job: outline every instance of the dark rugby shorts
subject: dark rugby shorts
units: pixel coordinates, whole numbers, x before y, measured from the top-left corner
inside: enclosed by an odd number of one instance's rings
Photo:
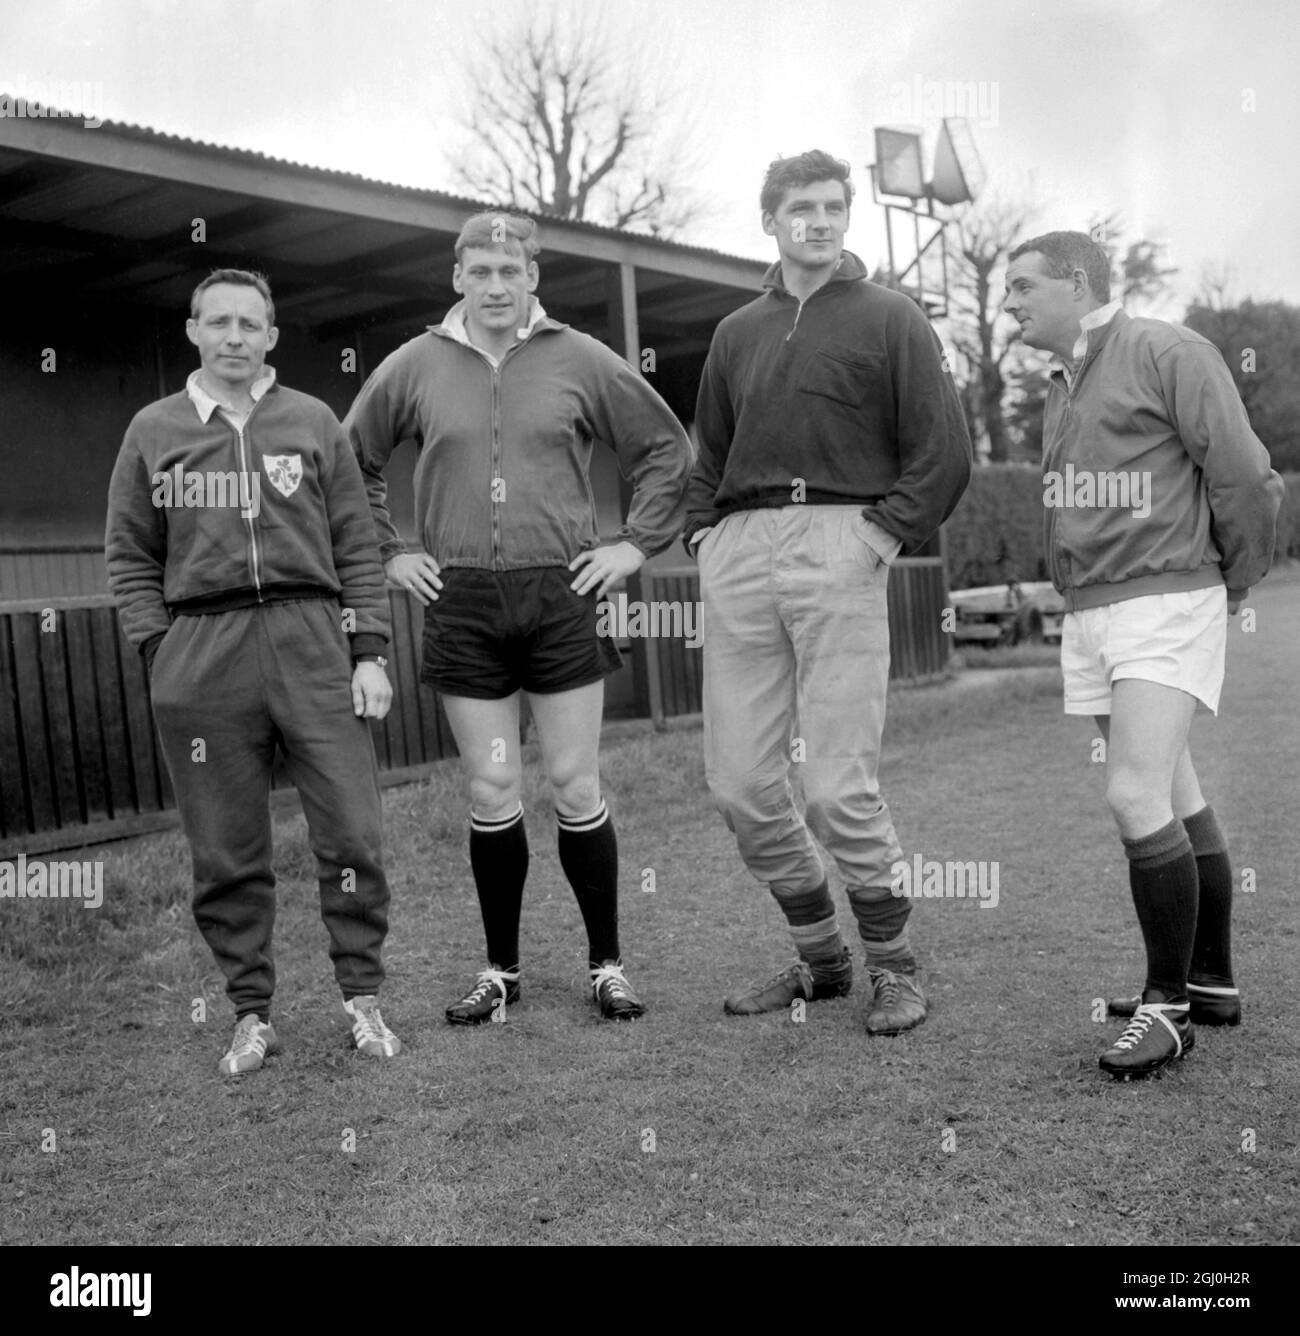
[[[454,567],[441,570],[443,587],[437,600],[424,610],[422,681],[446,694],[479,699],[504,699],[520,689],[539,694],[552,694],[588,685],[621,668],[623,658],[611,638],[597,634],[598,604],[595,592],[579,596],[569,587],[578,574],[563,567],[536,567],[500,572],[468,567]]]

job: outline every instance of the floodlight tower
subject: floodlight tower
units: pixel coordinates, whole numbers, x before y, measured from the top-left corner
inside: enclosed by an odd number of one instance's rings
[[[985,173],[966,117],[944,117],[935,150],[932,179],[927,183],[924,176],[923,130],[913,127],[876,127],[876,163],[870,166],[874,200],[884,208],[891,280],[898,289],[913,297],[931,319],[948,314],[946,222],[935,210],[935,203],[951,206],[974,201],[984,183]],[[895,257],[894,228],[895,214],[911,220],[915,257],[899,272]],[[937,242],[939,248],[941,280],[938,290],[926,293],[922,261]],[[915,268],[915,290],[906,280]],[[922,241],[923,222],[931,231]],[[909,204],[896,203],[899,198],[909,200]]]

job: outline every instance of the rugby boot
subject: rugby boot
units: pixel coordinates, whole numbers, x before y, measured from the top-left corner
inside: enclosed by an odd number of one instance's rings
[[[1195,1032],[1188,1014],[1187,1004],[1141,1003],[1116,1043],[1099,1058],[1101,1068],[1117,1079],[1126,1080],[1153,1075],[1189,1053],[1195,1044]]]
[[[928,1004],[912,970],[895,972],[881,967],[869,966],[867,972],[872,988],[872,999],[866,1020],[866,1030],[873,1035],[896,1035],[919,1026],[927,1018]]]
[[[594,1000],[600,1011],[602,1018],[609,1020],[632,1020],[644,1015],[645,1008],[636,995],[625,975],[623,965],[618,961],[608,961],[589,971]]]
[[[846,996],[850,993],[853,979],[853,964],[851,952],[846,947],[836,962],[812,965],[800,959],[764,984],[753,986],[733,994],[724,1001],[724,1012],[733,1015],[745,1015],[786,1009],[797,999],[816,1001]]]
[[[1241,1022],[1240,990],[1232,986],[1197,984],[1189,981],[1187,989],[1189,1000],[1189,1018],[1194,1025],[1215,1026],[1238,1026]],[[1108,1016],[1130,1019],[1141,1004],[1141,995],[1131,997],[1109,999],[1107,1007]]]
[[[478,973],[474,986],[466,996],[446,1009],[446,1018],[449,1023],[459,1025],[476,1025],[490,1020],[497,1008],[516,1003],[520,1000],[519,970],[504,971],[492,964],[486,969]],[[504,1010],[500,1013],[504,1020]]]

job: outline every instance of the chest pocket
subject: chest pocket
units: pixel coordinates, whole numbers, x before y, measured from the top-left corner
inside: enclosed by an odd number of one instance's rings
[[[873,388],[878,390],[883,358],[841,345],[824,344],[815,351],[804,368],[798,387],[800,392],[816,395],[853,407],[861,406]]]

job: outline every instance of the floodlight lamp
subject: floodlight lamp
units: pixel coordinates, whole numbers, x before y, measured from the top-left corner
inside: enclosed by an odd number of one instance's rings
[[[875,131],[877,183],[881,194],[904,197],[916,200],[927,198],[927,189],[924,179],[921,130],[911,127],[877,127]]]
[[[975,144],[968,119],[963,117],[944,118],[936,147],[932,181],[929,189],[934,199],[946,205],[954,205],[973,201],[981,190],[985,179],[984,168]]]

